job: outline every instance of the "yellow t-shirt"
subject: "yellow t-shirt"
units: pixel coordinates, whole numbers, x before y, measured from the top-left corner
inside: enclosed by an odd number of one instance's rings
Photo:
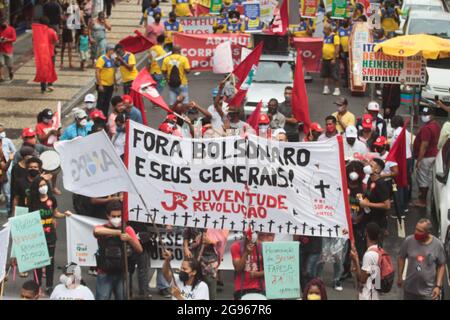
[[[383,18],[383,16],[382,15],[381,21],[381,25],[385,32],[385,34],[389,32],[393,32],[397,30],[399,28],[399,24],[393,17],[389,17]],[[400,17],[401,13],[400,9],[396,8],[395,9],[396,12]]]
[[[138,71],[136,67],[136,59],[134,55],[134,54],[127,52],[124,57],[125,62],[129,64],[134,65],[133,69],[130,71],[124,66],[120,66],[120,70],[122,77],[122,82],[129,82],[135,80],[138,74]]]
[[[173,32],[182,32],[183,30],[182,26],[177,20],[176,22],[172,24],[168,21],[166,21],[164,22],[165,34],[165,44],[169,44],[173,43]]]
[[[356,120],[355,115],[348,111],[341,117],[340,123],[341,121],[347,128],[350,124],[351,125],[355,126],[356,122]],[[341,133],[345,132],[344,128],[343,128],[339,122],[338,120],[337,122],[336,129]],[[335,112],[331,115],[333,116],[337,119],[338,119],[337,116],[338,112]]]
[[[191,4],[192,6],[192,0],[172,0],[172,5],[175,5],[175,13],[177,17],[184,17],[189,16],[191,15],[190,6]]]
[[[225,25],[225,29],[224,32],[229,33],[236,33],[245,32],[245,24],[240,22],[236,23],[231,23],[231,21],[230,21]]]
[[[163,56],[167,53],[166,52],[161,45],[155,45],[151,47],[149,51],[151,59],[150,72],[150,74],[162,74],[161,68],[159,64],[155,59],[159,57]]]
[[[113,60],[108,58],[106,55],[102,55],[97,59],[96,68],[101,70],[100,71],[100,84],[98,85],[107,86],[113,86],[115,83],[115,65]]]
[[[181,83],[183,85],[187,85],[188,83],[187,77],[186,74],[186,70],[190,70],[190,67],[189,60],[185,57],[179,54],[172,54],[164,59],[161,70],[164,72],[167,72],[167,78],[170,79],[170,74],[173,66],[177,64],[179,71]]]
[[[341,27],[340,29],[339,27],[338,33],[340,42],[343,52],[348,52],[349,50],[349,45],[348,45],[350,34],[351,36],[351,32],[350,28],[348,28],[346,29]]]
[[[325,36],[324,39],[322,53],[322,59],[327,60],[331,60],[334,58],[335,52],[335,45],[339,46],[340,45],[340,41],[339,36],[333,33],[332,32],[329,36]]]

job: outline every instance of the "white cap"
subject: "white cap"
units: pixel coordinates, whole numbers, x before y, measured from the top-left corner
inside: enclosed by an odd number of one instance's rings
[[[74,117],[77,119],[81,119],[86,117],[87,119],[87,114],[83,109],[79,109],[74,112]]]
[[[380,107],[379,103],[375,101],[370,101],[372,102],[369,102],[367,107],[368,111],[380,111]]]
[[[279,134],[286,134],[286,132],[283,128],[279,128],[275,130],[274,130],[272,134],[272,137],[276,138]]]
[[[351,125],[346,128],[345,133],[346,138],[357,138],[358,134],[357,130],[355,126],[354,126]]]
[[[96,102],[96,98],[95,95],[91,94],[87,94],[84,99],[85,104],[86,103],[89,102],[94,103]]]

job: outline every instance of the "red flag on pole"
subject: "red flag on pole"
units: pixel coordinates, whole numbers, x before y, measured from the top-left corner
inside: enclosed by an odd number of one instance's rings
[[[142,118],[144,126],[148,124],[148,120],[147,120],[145,108],[143,99],[141,94],[132,89],[130,91],[130,95],[133,101],[133,105],[141,111]]]
[[[297,54],[296,69],[295,69],[293,89],[292,96],[292,114],[296,120],[304,123],[304,132],[306,135],[309,131],[309,127],[311,122],[309,112],[309,107],[307,94],[304,80],[303,65],[301,54]]]
[[[248,118],[246,122],[255,130],[257,135],[259,134],[259,120],[261,112],[262,106],[262,101],[260,101],[257,105],[256,107]]]
[[[35,61],[36,71],[34,82],[54,83],[57,79],[55,67],[52,58],[54,54],[53,49],[53,44],[50,43],[49,32],[49,27],[45,25],[41,24],[33,23],[32,28],[33,48]],[[55,40],[57,40],[57,36],[55,35]]]
[[[142,52],[151,48],[154,44],[150,39],[137,30],[133,32],[137,35],[133,36],[128,36],[118,42],[124,47],[124,50],[130,52],[134,54]]]
[[[283,0],[283,2],[278,13],[275,17],[267,32],[265,32],[269,34],[280,35],[284,35],[287,33],[289,21],[288,10],[288,0]]]
[[[408,186],[407,171],[406,147],[406,132],[407,122],[405,122],[401,132],[391,148],[391,149],[386,159],[386,163],[388,161],[396,162],[398,166],[399,170],[399,174],[395,178],[398,187],[404,187]]]
[[[238,91],[235,96],[228,101],[229,106],[240,107],[252,82],[255,73],[258,66],[264,43],[260,42],[246,58],[237,66],[235,68],[232,73],[239,79],[236,83],[236,88]]]
[[[166,103],[163,99],[159,93],[156,88],[156,83],[149,73],[147,68],[143,68],[139,73],[137,77],[132,84],[132,90],[133,90],[153,103],[171,114],[173,112]],[[144,113],[141,108],[141,111],[144,115]],[[143,103],[142,106],[143,109]]]

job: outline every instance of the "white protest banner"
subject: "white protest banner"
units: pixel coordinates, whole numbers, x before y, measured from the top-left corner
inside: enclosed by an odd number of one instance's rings
[[[101,131],[82,138],[77,138],[70,141],[60,141],[55,144],[55,149],[59,153],[61,161],[61,166],[63,173],[63,181],[65,189],[74,193],[91,197],[100,197],[124,191],[135,192],[122,161],[116,152],[114,147],[105,132]]]
[[[145,212],[139,198],[135,195],[128,195],[129,220],[149,222],[154,218],[157,224],[243,231],[250,225],[254,231],[329,237],[346,237],[344,230],[351,231],[348,222],[350,218],[348,205],[342,137],[323,142],[307,143],[282,143],[251,136],[247,139],[236,136],[214,139],[187,139],[169,135],[137,123],[130,121],[127,140],[128,146],[127,162],[130,175],[149,208],[150,213]]]
[[[0,232],[0,283],[2,282],[5,277],[6,273],[6,269],[7,257],[9,243],[10,233],[10,229],[9,225],[6,225]]]
[[[233,62],[231,44],[232,43],[228,41],[218,45],[215,50],[213,54],[213,60],[212,64],[213,68],[213,73],[219,74],[223,74],[232,72],[234,67]]]
[[[182,26],[183,33],[190,34],[214,34],[213,26],[217,18],[213,16],[202,16],[200,17],[181,17],[177,19]]]
[[[368,83],[393,83],[412,85],[426,85],[426,64],[424,59],[419,55],[408,57],[398,57],[386,55],[381,52],[374,52],[375,43],[365,43],[363,47],[362,76],[362,81]]]
[[[74,214],[66,218],[67,244],[67,255],[68,263],[75,263],[81,266],[96,266],[95,254],[98,249],[98,245],[97,240],[94,236],[93,232],[95,227],[107,223],[107,221],[105,220],[89,217]]]
[[[39,211],[34,211],[34,212],[10,218],[9,220],[11,231],[12,241],[14,245],[19,272],[24,272],[46,266],[50,264],[50,259],[46,240],[41,222],[41,217]]]

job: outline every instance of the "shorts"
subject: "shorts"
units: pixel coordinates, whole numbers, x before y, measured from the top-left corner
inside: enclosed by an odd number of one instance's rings
[[[334,65],[330,62],[333,60],[322,60],[321,75],[322,78],[331,78],[335,80],[338,80],[338,74],[339,64],[337,60]]]
[[[419,188],[427,188],[431,187],[433,178],[433,168],[435,160],[435,157],[431,157],[427,158],[423,158],[421,162],[419,164],[416,171],[417,185],[418,183]]]
[[[68,29],[63,29],[62,34],[62,42],[65,43],[73,43],[73,34],[72,30]]]
[[[90,56],[90,54],[89,50],[87,51],[80,51],[80,57],[81,61],[85,61],[89,60]]]
[[[5,64],[8,68],[12,68],[13,66],[13,62],[14,62],[13,58],[13,54],[1,53],[0,54],[0,66],[4,66]]]

